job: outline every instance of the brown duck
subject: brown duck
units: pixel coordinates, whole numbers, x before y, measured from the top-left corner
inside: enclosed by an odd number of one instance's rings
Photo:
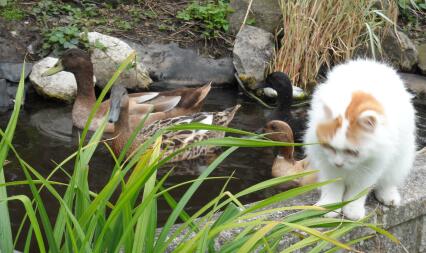
[[[161,92],[146,92],[134,93],[129,95],[129,115],[131,121],[138,122],[145,114],[148,108],[152,108],[156,113],[151,116],[147,119],[146,124],[149,124],[157,120],[172,117],[191,114],[199,111],[205,98],[210,91],[211,85],[208,84],[198,88],[182,88],[174,90]],[[72,120],[75,127],[84,128],[89,115],[96,100],[93,77],[93,66],[89,54],[82,50],[78,49],[68,49],[61,57],[55,65],[44,73],[43,76],[49,76],[62,71],[67,71],[73,73],[77,82],[77,96],[72,109]],[[109,107],[109,100],[105,100],[101,105],[93,119],[89,129],[96,130],[101,123]],[[109,123],[104,132],[113,132],[113,124]],[[162,111],[165,107],[168,111]]]
[[[223,111],[217,112],[200,112],[186,116],[180,116],[156,121],[149,125],[141,129],[134,141],[128,153],[128,155],[137,149],[137,147],[143,143],[156,132],[160,129],[175,125],[197,122],[206,124],[226,126],[231,122],[240,105],[236,105]],[[112,148],[115,154],[119,155],[136,126],[129,119],[129,102],[130,98],[127,93],[126,89],[119,85],[112,87],[111,96],[109,122],[115,123],[115,127],[112,142]],[[226,134],[222,131],[196,130],[181,130],[179,131],[172,131],[164,133],[162,137],[163,141],[161,146],[164,151],[166,156],[177,150],[183,148],[193,143],[211,138],[221,138]],[[210,146],[198,146],[188,149],[174,157],[170,162],[182,161],[192,159],[206,155],[213,151],[214,147]]]
[[[294,158],[294,146],[289,146],[287,147],[279,147],[278,153],[275,158],[273,164],[271,173],[273,177],[287,176],[299,173],[310,170],[309,166],[309,162],[305,159],[297,161]],[[278,120],[272,120],[267,123],[262,131],[267,134],[264,136],[271,140],[283,142],[294,143],[293,132],[291,128],[286,122]],[[316,182],[317,178],[317,174],[312,174],[295,180],[291,186],[299,186],[309,184]],[[289,187],[290,185],[286,186]]]

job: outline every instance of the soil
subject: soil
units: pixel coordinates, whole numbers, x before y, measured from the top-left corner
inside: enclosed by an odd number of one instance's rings
[[[168,43],[172,42],[176,43],[183,48],[193,48],[197,50],[199,54],[213,58],[219,58],[231,55],[234,36],[228,33],[220,32],[215,38],[205,38],[202,34],[200,27],[200,23],[196,21],[185,21],[181,20],[176,17],[177,13],[185,8],[192,0],[154,0],[132,1],[134,3],[124,3],[116,4],[117,1],[85,1],[86,3],[90,2],[92,7],[96,9],[96,16],[90,17],[85,17],[84,24],[90,31],[95,31],[143,44],[148,44],[153,42],[160,43]],[[40,16],[35,15],[33,9],[39,1],[33,1],[20,1],[16,3],[18,7],[23,10],[26,14],[24,19],[20,21],[12,21],[0,20],[0,29],[15,30],[23,30],[22,27],[26,27],[25,37],[34,40],[41,38],[41,33],[46,27],[51,28],[58,26],[65,26],[72,23],[72,17],[64,15],[47,15],[48,18],[43,20]],[[63,0],[62,4],[68,4],[74,7],[80,7],[80,1],[76,0]],[[20,44],[29,45],[30,41],[20,43]]]

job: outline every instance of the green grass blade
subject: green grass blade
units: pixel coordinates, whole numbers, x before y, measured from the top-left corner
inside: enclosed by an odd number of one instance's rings
[[[154,252],[163,252],[167,248],[167,244],[165,244],[168,234],[173,224],[174,224],[180,213],[188,202],[191,197],[201,184],[201,181],[196,181],[191,186],[185,193],[182,197],[177,206],[170,215],[161,232],[157,240],[154,250]],[[205,178],[224,160],[233,152],[238,148],[236,147],[231,147],[224,152],[210,164],[206,170],[198,177],[200,178]]]
[[[270,222],[270,223],[264,226],[255,233],[237,252],[238,253],[242,253],[251,252],[252,248],[255,246],[257,242],[263,238],[264,238],[264,236],[276,226],[280,224],[280,222]]]
[[[46,249],[44,243],[43,238],[38,221],[30,200],[27,196],[23,195],[17,195],[15,196],[9,197],[5,199],[0,200],[0,202],[16,200],[19,200],[24,206],[32,225],[33,230],[38,244],[39,250],[42,253],[46,252]],[[12,251],[9,252],[13,252],[13,249]]]
[[[300,230],[317,237],[323,240],[333,244],[341,248],[349,251],[358,252],[360,251],[358,251],[345,244],[338,241],[322,233],[317,230],[298,224],[292,223],[283,222],[284,225],[290,227],[290,228]]]
[[[0,184],[5,184],[4,170],[3,166],[8,154],[9,147],[7,143],[11,143],[15,130],[19,115],[20,109],[22,104],[24,92],[25,70],[25,60],[22,66],[21,75],[18,87],[15,98],[15,102],[13,111],[8,123],[5,133],[0,143]],[[13,252],[13,242],[10,219],[7,201],[0,202],[0,252]],[[6,187],[0,187],[0,199],[6,199],[8,198]]]
[[[155,185],[156,179],[156,172],[154,172],[148,180],[144,187],[143,197],[142,201],[150,201],[150,205],[148,205],[143,214],[138,220],[136,228],[135,236],[133,246],[133,253],[142,252],[151,252],[154,245],[148,245],[147,242],[149,241],[153,241],[153,238],[148,238],[154,236],[156,227],[148,226],[149,223],[152,223],[154,218],[153,215],[156,214],[156,205],[155,198],[150,196],[154,196]],[[150,164],[154,163],[157,159],[160,152],[161,138],[159,138],[154,146],[152,154],[150,158]]]

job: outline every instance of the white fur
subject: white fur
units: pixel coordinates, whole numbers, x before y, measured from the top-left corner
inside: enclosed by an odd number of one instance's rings
[[[397,188],[403,181],[412,167],[415,155],[415,112],[411,100],[411,96],[406,90],[402,81],[394,69],[384,64],[372,60],[358,59],[334,67],[327,76],[327,80],[318,86],[313,96],[307,131],[305,135],[305,143],[319,143],[316,133],[317,124],[327,120],[327,114],[331,113],[332,118],[342,116],[343,120],[342,125],[329,143],[338,151],[335,153],[319,145],[306,145],[306,153],[313,169],[320,169],[319,177],[321,181],[334,178],[342,178],[338,182],[321,187],[321,196],[318,205],[334,203],[349,200],[365,189],[370,187],[375,189],[376,196],[383,204],[396,206],[400,204],[400,197]],[[349,124],[345,117],[345,112],[351,100],[352,92],[363,91],[373,96],[384,107],[384,116],[369,110],[362,113],[361,117],[373,116],[377,123],[372,132],[364,136],[357,146],[347,140],[346,133]],[[343,207],[343,212],[346,217],[356,220],[365,216],[365,195]],[[360,154],[356,157],[342,152],[343,149],[356,150]],[[328,216],[334,216],[338,213],[329,213]],[[331,110],[327,113],[325,106]]]

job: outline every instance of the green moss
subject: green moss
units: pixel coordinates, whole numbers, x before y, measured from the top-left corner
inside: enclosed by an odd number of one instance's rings
[[[10,21],[14,20],[18,21],[23,19],[25,17],[25,13],[17,7],[14,3],[10,3],[10,4],[6,6],[3,10],[0,10],[0,16],[4,18],[5,20]]]

